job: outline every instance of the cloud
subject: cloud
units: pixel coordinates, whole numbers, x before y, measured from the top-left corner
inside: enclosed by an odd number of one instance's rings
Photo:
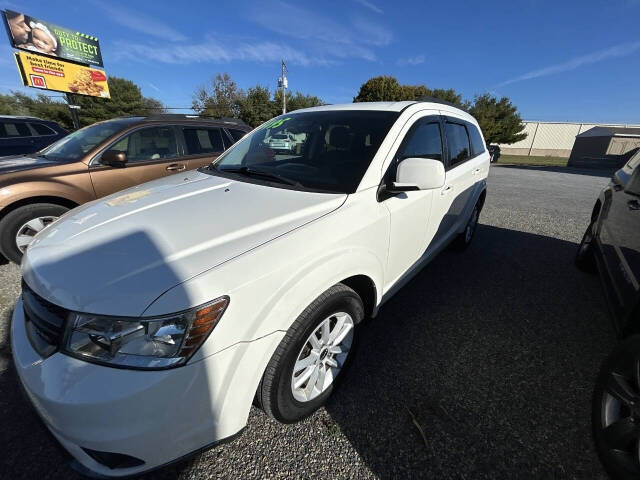
[[[405,58],[398,59],[396,63],[400,66],[413,66],[417,65],[422,64],[425,62],[425,56],[423,55],[417,55],[417,56]]]
[[[496,87],[501,87],[518,82],[573,70],[585,65],[593,64],[608,59],[628,56],[640,50],[640,41],[636,42],[621,44],[585,55],[574,58],[566,62],[538,69],[499,83]]]
[[[326,66],[332,62],[321,57],[312,57],[298,50],[283,44],[274,42],[238,42],[232,40],[231,45],[225,45],[210,36],[202,43],[159,45],[119,43],[115,44],[115,51],[112,55],[117,60],[147,60],[170,64],[210,63],[227,63],[233,61],[249,61],[262,63],[279,61],[284,57],[288,63],[306,66],[315,65]]]
[[[104,11],[108,15],[110,19],[119,24],[132,30],[165,40],[177,42],[187,40],[187,37],[167,24],[152,18],[137,11],[131,10],[98,0],[92,0],[93,4]]]
[[[150,82],[147,82],[148,86],[149,86],[154,90],[157,92],[161,92],[161,89],[157,87],[157,86]]]
[[[356,2],[365,7],[376,13],[380,14],[384,13],[382,9],[367,0],[355,0]]]
[[[309,49],[324,57],[349,58],[356,58],[374,62],[377,58],[372,47],[385,46],[392,42],[393,34],[381,25],[359,19],[354,20],[351,25],[343,25],[330,18],[302,8],[298,6],[280,1],[270,3],[270,9],[254,8],[250,13],[251,20],[259,25],[280,35],[303,41]],[[289,20],[295,17],[295,21]],[[287,12],[286,16],[281,14]]]

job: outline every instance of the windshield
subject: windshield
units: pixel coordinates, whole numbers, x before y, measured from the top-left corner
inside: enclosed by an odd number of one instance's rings
[[[128,118],[98,123],[83,128],[65,137],[49,146],[36,154],[36,155],[59,160],[76,160],[80,158],[106,139],[121,130],[128,125],[140,119],[137,118]]]
[[[375,111],[346,111],[342,110],[286,114],[269,121],[244,138],[212,165],[215,170],[309,189],[345,193],[354,193],[381,143],[398,116],[399,112]],[[284,139],[289,141],[274,145],[273,140]]]

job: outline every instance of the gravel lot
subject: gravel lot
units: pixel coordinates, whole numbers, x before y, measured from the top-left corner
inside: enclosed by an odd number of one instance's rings
[[[444,252],[383,307],[376,321],[367,323],[356,359],[343,384],[325,408],[300,424],[285,426],[271,421],[257,409],[251,414],[248,427],[239,439],[156,474],[154,478],[530,478],[605,478],[590,438],[590,394],[600,361],[616,342],[597,278],[580,273],[572,266],[573,256],[599,190],[607,183],[607,176],[591,172],[567,173],[567,169],[512,167],[492,167],[486,204],[473,245],[464,253]],[[11,307],[19,292],[19,269],[11,264],[0,267],[0,471],[5,478],[77,478],[67,461],[20,395],[6,340]],[[424,431],[426,445],[412,419],[411,412]]]

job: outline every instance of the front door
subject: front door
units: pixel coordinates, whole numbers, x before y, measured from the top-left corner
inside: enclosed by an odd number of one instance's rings
[[[180,157],[174,127],[170,126],[153,126],[141,128],[127,134],[114,142],[107,150],[117,150],[126,154],[127,161],[125,167],[116,167],[100,164],[100,157],[96,157],[92,162],[90,173],[95,192],[98,198],[145,182],[183,171],[187,169],[187,162]]]
[[[390,214],[390,235],[386,284],[389,288],[393,284],[422,257],[431,241],[428,227],[432,222],[439,223],[441,219],[432,213],[432,204],[440,194],[439,190],[423,190],[421,191],[407,191],[386,198],[383,202]],[[397,165],[406,158],[415,157],[434,159],[443,161],[443,152],[440,119],[436,116],[427,116],[417,120],[408,131],[399,148],[385,177],[386,182],[395,181]]]
[[[600,239],[607,268],[613,280],[615,293],[618,304],[613,306],[622,318],[627,317],[635,306],[640,290],[640,151],[614,176],[609,206],[606,203],[600,233]]]

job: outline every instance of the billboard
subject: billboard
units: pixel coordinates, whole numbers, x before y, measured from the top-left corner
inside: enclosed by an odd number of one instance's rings
[[[104,71],[95,69],[33,53],[21,52],[15,52],[15,57],[24,85],[37,88],[104,98],[110,98],[106,75]]]
[[[3,14],[12,47],[22,50],[57,57],[61,59],[99,67],[103,67],[103,63],[98,39],[92,36],[72,30],[11,10],[5,10]]]

